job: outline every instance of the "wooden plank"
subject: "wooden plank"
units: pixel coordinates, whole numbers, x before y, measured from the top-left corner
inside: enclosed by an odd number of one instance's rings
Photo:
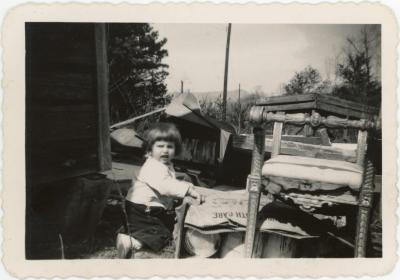
[[[31,148],[33,148],[32,155],[37,162],[35,166],[39,166],[43,165],[49,168],[57,167],[55,165],[64,165],[64,162],[69,161],[73,161],[73,163],[67,164],[65,166],[71,167],[75,165],[79,166],[81,159],[86,158],[97,158],[96,140],[93,136],[93,138],[89,139],[67,140],[55,142],[48,143],[44,142],[38,142],[34,144],[37,144]]]
[[[286,104],[266,105],[262,105],[264,106],[266,111],[272,112],[281,111],[301,110],[309,110],[314,109],[316,108],[316,104],[313,100],[312,102],[297,103],[291,104]]]
[[[57,86],[71,86],[89,88],[93,88],[94,80],[92,73],[80,71],[76,71],[72,73],[68,71],[59,71],[55,72],[45,71],[40,71],[39,73],[35,73],[35,78],[32,82],[33,85]]]
[[[111,158],[111,150],[109,130],[110,123],[109,122],[109,113],[108,90],[108,68],[107,53],[106,30],[105,23],[99,23],[94,25],[95,33],[96,63],[97,92],[98,108],[97,112],[98,122],[98,151],[99,167],[100,171],[110,170],[112,165]]]
[[[54,181],[64,178],[96,172],[98,168],[96,164],[98,160],[97,157],[96,140],[94,137],[91,139],[80,139],[75,141],[68,140],[56,142],[42,142],[32,147],[32,154],[31,156],[35,164],[32,173],[32,180],[33,184]]]
[[[364,112],[353,109],[343,107],[318,101],[317,103],[317,107],[319,110],[323,110],[330,113],[330,114],[334,114],[343,116],[347,116],[355,118],[360,118],[358,119],[367,118],[372,116]]]
[[[254,246],[253,251],[252,258],[261,258],[262,256],[264,245],[264,234],[259,231],[256,231],[255,238]]]
[[[94,98],[95,81],[93,77],[93,67],[91,73],[87,71],[82,71],[79,67],[78,70],[69,70],[64,69],[61,71],[56,68],[58,70],[48,69],[48,71],[43,71],[39,68],[35,73],[35,77],[31,82],[31,90],[34,95],[35,100],[44,100],[39,102],[48,103],[60,103],[64,101],[79,103],[79,102],[88,101],[92,102]],[[72,74],[71,71],[75,71]]]
[[[94,97],[93,92],[94,88],[89,89],[85,88],[81,88],[77,86],[32,86],[32,92],[36,103],[58,104],[67,103],[81,104],[82,103],[93,103]]]
[[[265,234],[264,246],[263,249],[262,258],[291,258],[295,257],[298,243],[298,241],[292,238],[287,237],[277,234],[268,233],[270,234]]]
[[[54,51],[38,53],[39,54],[32,59],[36,63],[42,62],[46,65],[40,66],[44,69],[52,68],[55,66],[65,65],[74,66],[79,66],[85,68],[92,68],[95,62],[89,51],[87,53],[83,53],[81,48],[79,53],[69,53],[66,55],[60,56],[60,51]],[[89,48],[86,50],[90,50]]]
[[[290,103],[288,104],[313,101],[315,100],[315,94],[303,94],[301,95],[287,95],[277,96],[267,97],[263,98],[256,102],[256,105],[266,105],[279,104],[283,104]]]
[[[49,112],[69,112],[69,113],[93,111],[94,112],[96,108],[93,104],[79,104],[59,105],[49,106],[46,104],[35,104],[35,107],[31,109],[33,110],[34,114],[39,114],[43,113],[45,114]]]
[[[322,141],[320,137],[311,137],[313,136],[306,137],[302,135],[282,135],[282,140],[287,141],[299,142],[301,143],[319,145],[323,145]],[[272,135],[270,134],[264,136],[269,139],[272,139]]]
[[[272,142],[272,146],[271,157],[275,157],[275,156],[279,155],[280,151],[282,134],[283,122],[275,122],[274,125]],[[284,115],[284,113],[280,112],[277,114]]]
[[[359,108],[350,108],[343,106],[326,102],[322,103],[317,103],[317,105],[318,109],[327,111],[329,115],[330,114],[334,114],[338,115],[339,113],[344,114],[339,117],[341,117],[345,116],[351,119],[368,119],[373,115],[373,111],[372,113],[361,109],[362,104],[358,104]]]
[[[338,113],[344,115],[348,112],[350,117],[362,118],[367,116],[370,114],[378,114],[378,108],[370,106],[363,105],[359,103],[342,99],[337,97],[325,94],[305,94],[307,95],[279,96],[267,97],[256,102],[256,105],[265,106],[268,111],[276,111],[280,110],[284,111],[288,110],[321,109],[333,113]]]
[[[82,110],[79,108],[75,108],[71,106],[61,106],[64,108],[49,108],[54,110],[35,110],[33,116],[31,129],[34,131],[32,138],[33,143],[47,141],[69,140],[73,139],[94,138],[97,132],[95,113],[96,115],[95,106],[87,106]]]
[[[147,117],[156,113],[158,113],[162,112],[166,110],[166,107],[162,107],[164,108],[159,108],[147,113],[132,118],[112,125],[110,128],[111,129],[122,128],[120,127],[126,126],[130,124],[132,124],[136,121],[143,118]]]
[[[342,160],[350,162],[356,162],[356,154],[355,150],[344,150],[327,146],[320,146],[301,143],[297,142],[287,141],[281,140],[281,154],[282,154],[311,157],[322,158],[336,160]],[[254,140],[253,135],[234,135],[232,144],[235,149],[252,151],[254,146]],[[272,140],[267,138],[265,141],[265,152],[272,152]]]
[[[86,167],[88,168],[84,168],[76,170],[58,170],[57,172],[47,173],[43,173],[42,171],[40,175],[32,174],[32,184],[36,187],[40,187],[36,185],[51,183],[49,182],[54,182],[59,181],[70,178],[89,174],[94,172],[97,170],[93,167]]]
[[[336,97],[335,96],[318,94],[316,97],[317,97],[317,104],[322,103],[331,104],[331,105],[345,108],[360,112],[360,113],[373,114],[377,115],[379,110],[378,108],[351,101]]]

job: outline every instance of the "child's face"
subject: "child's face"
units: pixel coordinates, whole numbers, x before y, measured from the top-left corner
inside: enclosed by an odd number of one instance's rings
[[[175,143],[170,141],[159,140],[154,143],[151,150],[150,155],[155,159],[165,164],[169,164],[174,157],[175,155]]]

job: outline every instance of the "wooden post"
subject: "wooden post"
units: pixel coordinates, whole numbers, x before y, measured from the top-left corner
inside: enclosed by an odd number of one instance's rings
[[[240,134],[241,128],[241,107],[240,92],[240,84],[239,82],[238,97],[239,112],[238,119],[238,134]]]
[[[223,98],[223,105],[222,120],[225,121],[226,121],[226,113],[227,93],[227,86],[228,74],[229,54],[230,37],[231,29],[231,23],[228,24],[227,41],[226,47],[225,64],[224,79]]]
[[[374,192],[375,170],[373,162],[376,156],[374,148],[368,150],[368,155],[366,150],[368,144],[372,145],[373,138],[372,137],[368,139],[368,130],[359,130],[358,136],[357,159],[357,164],[364,167],[364,173],[363,182],[361,186],[359,197],[359,204],[357,220],[355,240],[354,256],[359,258],[361,257],[365,257],[366,253],[366,249],[370,219],[371,209],[373,204]],[[375,128],[380,129],[380,123],[377,122]],[[380,122],[381,110],[379,112],[379,118],[375,121]],[[372,131],[373,136],[376,131]]]
[[[349,140],[349,132],[348,128],[344,128],[343,135],[343,140],[346,140],[344,141],[349,142],[350,138]],[[347,113],[346,118],[349,119],[349,115]]]
[[[318,135],[319,135],[322,142],[322,145],[326,146],[330,146],[331,144],[327,129],[324,127],[320,128],[318,128],[317,131]]]
[[[364,164],[367,147],[367,143],[368,131],[366,130],[359,130],[358,134],[357,143],[357,152],[356,150],[357,161],[356,163],[360,166],[364,168]]]
[[[264,160],[265,134],[264,128],[259,127],[255,127],[253,131],[254,131],[254,147],[253,151],[251,169],[251,173],[248,177],[247,184],[247,189],[249,193],[247,222],[245,241],[245,249],[244,256],[247,258],[253,257],[253,251],[255,240],[256,229],[261,189],[261,171]]]
[[[364,178],[363,183],[361,187],[359,198],[359,206],[357,220],[355,242],[355,249],[354,256],[358,258],[365,257],[366,251],[366,246],[368,234],[368,230],[370,221],[370,213],[373,201],[373,191],[374,173],[374,169],[372,161],[368,159],[366,164],[366,168],[364,174]]]
[[[97,89],[96,93],[98,110],[97,109],[98,132],[98,162],[100,171],[108,170],[111,169],[111,151],[109,131],[109,113],[108,90],[108,69],[107,52],[106,29],[105,23],[94,23],[95,36],[96,62],[96,68]]]
[[[306,123],[305,125],[304,123],[304,128],[303,135],[306,137],[313,136],[313,130],[310,125]],[[305,117],[307,118],[311,116],[310,115],[309,113],[305,113]]]
[[[274,122],[273,136],[272,145],[271,158],[276,156],[279,155],[280,151],[282,134],[283,124],[283,122],[279,122],[278,121]],[[284,115],[284,113],[283,112],[279,112],[276,114]]]

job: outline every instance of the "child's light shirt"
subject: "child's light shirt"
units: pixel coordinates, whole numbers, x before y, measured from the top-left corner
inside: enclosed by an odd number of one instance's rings
[[[136,181],[133,177],[133,185],[129,190],[126,199],[134,203],[141,204],[148,206],[155,206],[162,207],[166,209],[170,209],[174,198],[183,198],[186,194],[191,186],[194,186],[191,183],[177,180],[174,169],[173,169],[172,165],[167,165],[149,156],[140,170],[140,171]]]

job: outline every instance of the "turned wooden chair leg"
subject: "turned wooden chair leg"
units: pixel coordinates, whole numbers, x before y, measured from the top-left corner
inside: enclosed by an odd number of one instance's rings
[[[176,210],[177,218],[175,242],[175,247],[174,258],[176,259],[180,258],[180,255],[182,243],[184,228],[184,222],[187,211],[190,205],[187,201],[184,200],[181,206]]]
[[[367,242],[369,225],[370,215],[373,199],[373,195],[374,169],[372,161],[368,159],[366,162],[366,168],[365,172],[363,185],[361,187],[359,202],[359,207],[358,211],[356,232],[355,241],[355,249],[354,256],[360,258],[365,257],[366,253],[366,246]]]
[[[253,257],[253,251],[255,240],[257,221],[258,211],[262,186],[261,185],[261,169],[264,162],[265,135],[265,131],[263,128],[255,127],[254,130],[254,148],[252,158],[251,169],[251,173],[248,177],[247,185],[247,189],[249,193],[247,223],[246,229],[245,244],[245,248],[244,257],[249,258]]]
[[[260,178],[252,177],[251,178],[251,174],[248,179],[249,183],[248,183],[250,188],[249,191],[248,210],[247,221],[245,241],[245,248],[244,257],[249,258],[253,257],[253,252],[255,240],[256,232],[257,220],[260,197],[260,190],[261,180]]]

